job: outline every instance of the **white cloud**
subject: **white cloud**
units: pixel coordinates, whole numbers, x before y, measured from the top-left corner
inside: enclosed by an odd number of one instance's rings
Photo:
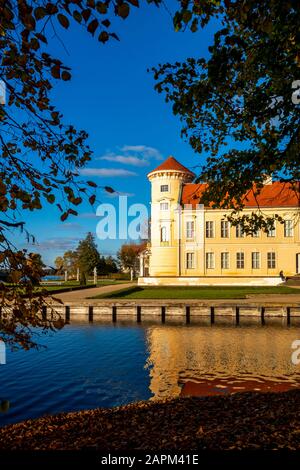
[[[106,197],[111,198],[116,198],[120,196],[123,196],[132,197],[136,195],[134,193],[122,192],[116,191],[113,193],[105,193]]]
[[[122,177],[137,176],[137,173],[127,170],[123,169],[103,168],[85,168],[80,170],[80,174],[85,176],[89,176],[110,177]]]
[[[100,217],[95,214],[97,213],[89,212],[83,212],[85,213],[80,213],[79,212],[78,217],[88,219],[92,219]]]
[[[149,165],[149,161],[143,158],[140,158],[136,156],[124,155],[110,154],[108,154],[101,157],[96,158],[96,160],[102,160],[115,162],[130,165],[144,167],[142,166],[147,166]]]
[[[53,250],[62,251],[66,251],[70,249],[74,249],[77,246],[79,239],[78,237],[56,237],[58,238],[47,239],[43,241],[35,243],[36,244],[28,244],[28,246],[35,247],[43,251]]]
[[[62,230],[79,231],[83,229],[83,228],[80,224],[71,222],[63,222],[65,223],[58,224],[57,227],[58,230]]]
[[[157,148],[151,147],[143,145],[125,145],[121,148],[122,152],[131,152],[138,153],[142,155],[144,159],[149,158],[153,158],[157,160],[162,160],[163,158],[161,154]]]

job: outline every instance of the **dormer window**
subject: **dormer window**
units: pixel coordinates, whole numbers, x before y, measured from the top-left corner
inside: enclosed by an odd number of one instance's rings
[[[167,185],[161,185],[160,187],[160,191],[163,192],[168,192],[169,190],[169,186]]]
[[[169,209],[169,205],[168,202],[161,202],[160,205],[160,210],[163,211],[167,211]]]

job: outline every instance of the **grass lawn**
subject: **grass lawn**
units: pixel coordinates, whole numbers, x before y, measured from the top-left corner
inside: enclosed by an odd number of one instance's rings
[[[40,286],[36,287],[35,292],[37,292],[43,289],[49,292],[69,291],[72,291],[72,289],[80,287],[80,283],[71,279],[70,281],[58,283],[53,282],[53,283],[49,282],[49,284],[45,283],[41,284]],[[97,287],[105,286],[110,285],[116,285],[120,284],[121,285],[130,281],[125,280],[113,280],[105,279],[103,280],[98,280]],[[87,284],[87,287],[94,285],[90,280]],[[6,286],[14,286],[11,284],[5,283]]]
[[[246,295],[251,294],[300,294],[300,291],[285,286],[263,287],[231,286],[207,286],[194,287],[190,286],[184,287],[140,287],[136,286],[117,291],[112,293],[99,295],[92,298],[115,298],[138,299],[230,299],[245,298]]]
[[[50,292],[53,291],[65,290],[66,289],[72,290],[72,288],[80,286],[79,282],[75,281],[69,281],[59,284],[46,284],[42,285],[39,289],[43,288]],[[111,285],[115,285],[127,283],[129,281],[117,280],[110,280],[104,279],[106,280],[98,280],[97,285],[97,287]],[[87,282],[87,287],[94,284],[93,283],[93,282]]]

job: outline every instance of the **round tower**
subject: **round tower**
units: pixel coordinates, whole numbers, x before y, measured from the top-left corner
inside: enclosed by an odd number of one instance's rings
[[[181,200],[182,185],[190,182],[195,178],[195,174],[178,162],[174,157],[170,157],[147,175],[148,178],[151,183],[151,252],[149,270],[150,276],[178,276],[178,247],[179,242],[176,230],[177,230],[176,221],[178,220],[176,216]]]

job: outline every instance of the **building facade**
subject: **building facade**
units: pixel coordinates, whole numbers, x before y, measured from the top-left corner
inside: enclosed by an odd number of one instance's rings
[[[266,233],[261,230],[252,235],[246,235],[240,226],[232,226],[225,217],[232,211],[207,207],[201,205],[201,194],[205,188],[205,184],[193,184],[195,174],[183,166],[174,157],[170,157],[147,175],[151,185],[151,237],[147,252],[147,256],[143,255],[143,262],[148,269],[141,268],[140,285],[274,285],[281,284],[283,276],[293,276],[300,272],[300,235],[299,212],[299,196],[289,184],[267,179],[258,197],[252,190],[245,196],[243,213],[252,213],[260,209],[266,215],[279,214],[284,220],[284,224],[276,221],[274,229]]]

